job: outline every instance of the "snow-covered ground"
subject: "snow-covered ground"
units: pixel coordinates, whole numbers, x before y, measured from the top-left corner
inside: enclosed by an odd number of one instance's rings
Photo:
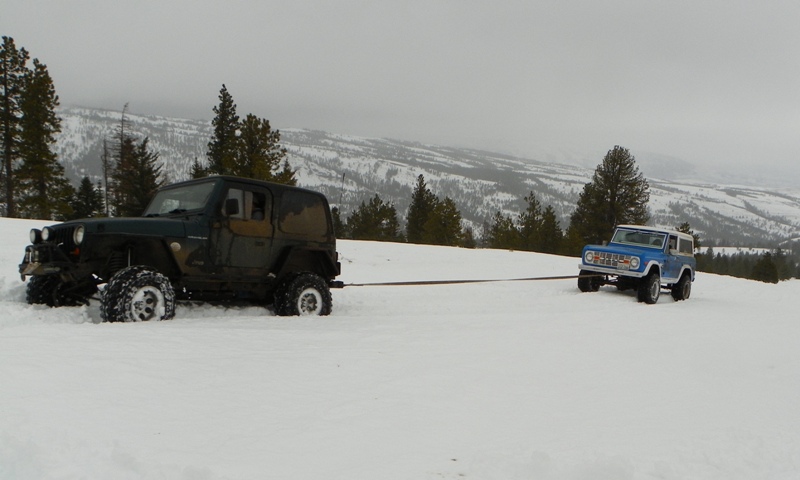
[[[42,222],[0,220],[0,479],[498,479],[624,480],[629,479],[800,479],[800,324],[797,313],[798,281],[774,285],[699,273],[690,300],[676,303],[666,293],[654,307],[637,303],[633,294],[605,287],[598,293],[579,294],[574,279],[414,287],[351,287],[334,291],[334,313],[324,318],[280,318],[263,308],[180,305],[174,321],[131,324],[98,324],[97,306],[54,309],[27,305],[17,269],[30,228]],[[529,253],[342,241],[343,276],[346,283],[434,279],[507,278],[577,274],[577,260]]]

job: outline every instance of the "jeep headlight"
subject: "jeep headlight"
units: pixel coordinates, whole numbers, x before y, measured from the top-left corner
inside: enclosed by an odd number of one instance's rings
[[[33,244],[37,244],[41,242],[42,240],[42,231],[34,228],[30,230],[30,242]]]
[[[52,236],[53,232],[51,228],[49,227],[44,227],[41,232],[41,237],[42,241],[48,241]]]
[[[640,261],[639,257],[633,256],[632,256],[630,260],[630,268],[634,270],[638,269],[640,265]]]
[[[584,262],[588,264],[588,263],[592,263],[594,258],[594,252],[590,251],[586,251],[584,255]]]
[[[73,233],[73,240],[75,244],[76,245],[80,245],[84,239],[85,231],[85,227],[82,225],[78,225],[80,226],[76,227]]]

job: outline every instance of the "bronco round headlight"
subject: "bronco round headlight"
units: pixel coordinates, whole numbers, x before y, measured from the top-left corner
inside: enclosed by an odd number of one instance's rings
[[[53,230],[49,227],[44,227],[41,232],[41,237],[42,241],[48,241],[52,236]]]
[[[594,254],[592,251],[586,251],[584,255],[584,262],[587,263],[591,263],[593,262]]]
[[[42,234],[41,230],[35,228],[30,230],[30,242],[33,244],[37,244],[41,242],[42,240]]]
[[[633,256],[630,260],[630,265],[631,269],[638,269],[638,268],[640,265],[640,259],[637,257]]]
[[[75,244],[76,245],[80,245],[84,239],[85,232],[85,228],[83,225],[79,225],[81,226],[76,227],[73,233],[73,240]]]

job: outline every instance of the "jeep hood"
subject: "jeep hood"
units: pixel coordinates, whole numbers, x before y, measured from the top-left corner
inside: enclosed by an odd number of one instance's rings
[[[86,234],[120,234],[143,235],[152,235],[172,237],[186,237],[185,221],[181,219],[161,218],[129,217],[122,217],[120,218],[96,218],[84,219],[68,222],[62,225],[72,224],[76,226],[80,224],[85,226],[86,230]]]

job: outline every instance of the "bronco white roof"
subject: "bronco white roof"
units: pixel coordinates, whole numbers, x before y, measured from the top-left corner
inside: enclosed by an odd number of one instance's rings
[[[680,232],[672,228],[667,228],[655,227],[639,225],[619,225],[615,228],[633,229],[635,230],[648,231],[662,233],[673,234],[688,240],[693,240],[692,235],[686,233]]]

